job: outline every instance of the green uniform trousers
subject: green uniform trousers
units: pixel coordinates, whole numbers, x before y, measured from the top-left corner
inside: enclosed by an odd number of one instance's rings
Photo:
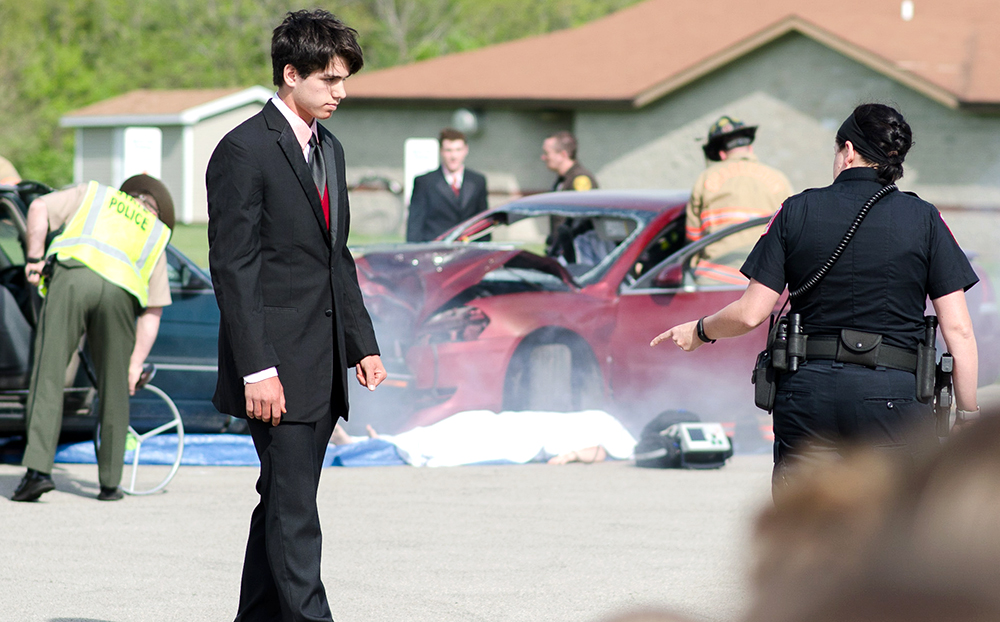
[[[104,279],[91,269],[77,262],[56,265],[39,318],[26,414],[27,444],[22,465],[45,473],[51,473],[63,415],[63,393],[67,368],[84,332],[98,380],[98,413],[101,424],[100,447],[97,455],[100,486],[117,487],[121,481],[129,420],[128,367],[136,336],[137,301],[131,294]]]

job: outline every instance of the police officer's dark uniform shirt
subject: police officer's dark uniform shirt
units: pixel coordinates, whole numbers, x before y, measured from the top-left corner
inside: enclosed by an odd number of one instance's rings
[[[977,277],[934,205],[896,190],[874,205],[840,258],[821,282],[790,306],[802,315],[804,331],[810,335],[838,335],[843,328],[881,334],[885,343],[913,350],[922,338],[926,297],[936,298],[974,285]],[[933,432],[933,410],[916,400],[916,383],[914,373],[884,367],[872,368],[826,360],[806,360],[796,372],[779,373],[773,413],[776,486],[784,479],[786,459],[804,448],[835,451],[844,442],[881,447],[921,447],[915,436]],[[882,187],[873,168],[864,167],[844,170],[830,187],[803,192],[786,200],[744,264],[741,272],[773,290],[781,292],[786,283],[794,290],[815,274],[829,258],[865,202]]]
[[[591,173],[577,162],[565,174],[557,178],[553,188],[554,191],[584,191],[598,188],[597,181]]]
[[[838,335],[843,328],[883,334],[885,343],[914,350],[923,336],[926,296],[932,299],[972,287],[979,279],[934,205],[897,190],[874,204],[841,257],[818,285],[791,304],[792,310],[802,314],[805,334]],[[817,272],[831,255],[865,202],[882,187],[873,168],[863,167],[844,170],[830,187],[805,191],[786,200],[743,265],[741,273],[780,293],[787,283],[792,291]]]

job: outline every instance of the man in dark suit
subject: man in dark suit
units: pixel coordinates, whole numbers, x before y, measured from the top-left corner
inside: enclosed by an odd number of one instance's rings
[[[433,240],[456,225],[487,209],[487,189],[485,177],[478,172],[465,168],[464,163],[469,151],[465,133],[446,127],[439,136],[441,166],[434,171],[415,178],[409,209],[406,241],[417,242]]]
[[[347,366],[353,365],[359,382],[373,391],[385,376],[373,330],[357,281],[355,266],[346,245],[350,221],[343,149],[335,137],[316,121],[328,118],[346,95],[343,81],[362,67],[363,57],[354,31],[323,10],[291,12],[273,34],[271,51],[275,94],[261,112],[231,131],[218,145],[206,170],[209,216],[210,267],[221,314],[219,344],[219,378],[214,403],[221,412],[246,418],[262,466],[256,488],[261,498],[252,515],[244,565],[237,621],[328,621],[332,619],[320,573],[321,531],[315,499],[325,450],[338,417],[347,418]]]

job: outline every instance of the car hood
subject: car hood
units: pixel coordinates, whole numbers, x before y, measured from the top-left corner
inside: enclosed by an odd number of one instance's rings
[[[407,308],[414,319],[422,319],[439,308],[464,290],[478,283],[489,273],[502,267],[532,269],[558,277],[571,287],[577,287],[572,277],[561,264],[551,258],[543,257],[510,245],[483,243],[428,243],[359,248],[355,257],[358,273],[358,281],[367,303],[374,306],[373,313],[378,316],[381,303],[391,301],[394,306]]]

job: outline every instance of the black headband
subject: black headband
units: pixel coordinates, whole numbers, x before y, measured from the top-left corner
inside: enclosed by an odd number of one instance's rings
[[[838,138],[845,142],[850,141],[853,145],[855,150],[859,152],[865,159],[875,164],[887,164],[889,159],[885,152],[878,146],[869,142],[857,122],[853,113],[843,122],[837,133]]]

